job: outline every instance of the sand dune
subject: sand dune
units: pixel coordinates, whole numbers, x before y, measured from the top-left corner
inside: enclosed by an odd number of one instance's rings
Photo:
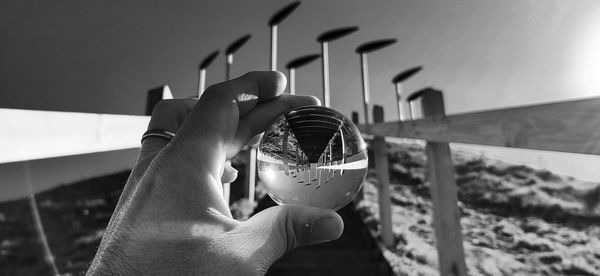
[[[465,248],[468,268],[471,275],[600,275],[600,184],[578,180],[574,178],[524,166],[519,166],[463,151],[454,151],[453,157],[459,194]],[[385,254],[399,275],[437,275],[437,256],[431,219],[432,209],[424,170],[425,160],[423,145],[407,143],[389,143],[389,150],[394,228],[396,245]],[[375,175],[371,174],[365,185],[366,198],[358,206],[365,215],[367,221],[376,231],[378,226],[377,183]]]

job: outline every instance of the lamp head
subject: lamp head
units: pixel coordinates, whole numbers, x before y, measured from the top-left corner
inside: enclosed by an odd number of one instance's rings
[[[423,67],[421,66],[416,66],[399,73],[392,79],[392,83],[394,83],[394,84],[403,82],[411,77],[423,69]]]
[[[305,65],[321,57],[321,55],[319,54],[310,54],[312,55],[307,55],[299,57],[290,61],[286,66],[286,68],[290,69],[293,68],[297,68]]]
[[[360,54],[364,53],[368,53],[384,48],[393,44],[397,42],[397,40],[395,39],[380,39],[382,40],[377,40],[368,42],[363,44],[358,47],[357,46],[356,52]]]
[[[229,55],[234,53],[246,43],[251,37],[251,36],[252,35],[248,34],[244,36],[235,41],[228,46],[225,52],[225,55]]]
[[[331,30],[327,31],[323,33],[317,37],[317,41],[321,43],[326,42],[332,41],[343,37],[348,35],[360,29],[356,26],[352,26],[350,27],[344,27]]]
[[[290,15],[301,3],[300,1],[296,1],[294,2],[289,4],[282,8],[271,17],[268,23],[269,26],[272,26],[277,25]]]
[[[205,69],[212,63],[217,56],[218,56],[219,52],[220,51],[216,50],[213,52],[204,59],[200,64],[199,68],[200,70]]]

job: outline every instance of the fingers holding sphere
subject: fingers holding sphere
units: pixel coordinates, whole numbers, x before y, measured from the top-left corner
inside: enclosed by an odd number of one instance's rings
[[[261,133],[265,131],[276,119],[287,111],[297,107],[312,105],[320,105],[319,101],[316,97],[310,96],[300,96],[285,94],[268,101],[259,104],[245,116],[241,117],[238,126],[238,130],[234,138],[228,151],[228,157],[235,153],[245,145],[254,145],[258,144],[262,136]]]

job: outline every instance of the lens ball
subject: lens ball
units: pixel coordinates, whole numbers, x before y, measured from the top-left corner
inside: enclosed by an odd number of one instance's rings
[[[258,174],[267,191],[268,195],[278,204],[294,204],[338,210],[348,204],[356,195],[360,189],[365,178],[368,166],[368,161],[366,145],[357,127],[342,114],[333,109],[319,106],[305,106],[293,109],[276,119],[274,123],[266,130],[259,145],[257,158]]]

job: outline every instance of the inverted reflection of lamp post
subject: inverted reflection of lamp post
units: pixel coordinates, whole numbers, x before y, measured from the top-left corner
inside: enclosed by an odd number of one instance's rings
[[[318,54],[310,54],[312,55],[307,55],[296,58],[289,62],[286,67],[287,67],[289,74],[289,93],[293,95],[295,94],[295,70],[298,68],[308,64],[315,60],[319,58],[321,56]]]
[[[328,44],[332,41],[341,38],[350,34],[358,30],[358,27],[352,26],[354,27],[347,27],[330,30],[323,33],[317,37],[317,41],[321,44],[322,52],[323,92],[323,102],[325,107],[330,107],[330,93],[329,70],[329,57]]]
[[[218,55],[220,51],[216,50],[206,57],[201,63],[199,67],[199,72],[198,93],[198,97],[200,97],[205,89],[206,81],[206,71],[208,67],[214,60]]]
[[[231,66],[233,62],[234,56],[233,56],[235,52],[241,48],[251,37],[251,36],[252,35],[248,34],[238,39],[232,43],[228,46],[225,52],[226,60],[226,74],[225,78],[226,80],[230,80],[231,76],[230,75]]]
[[[286,18],[300,5],[300,1],[296,1],[290,4],[289,4],[281,9],[272,16],[268,23],[271,29],[271,51],[270,66],[270,70],[275,71],[277,70],[277,33],[278,25]]]
[[[392,79],[392,83],[395,84],[397,101],[398,113],[398,119],[401,121],[405,120],[410,117],[410,113],[408,114],[404,114],[409,110],[405,106],[404,102],[409,103],[403,99],[403,88],[402,86],[403,82],[410,78],[422,70],[422,66],[417,66],[412,68],[411,68],[399,73]]]
[[[384,39],[380,40],[377,40],[365,43],[356,48],[356,52],[360,55],[361,67],[361,76],[363,92],[363,102],[364,110],[365,124],[368,133],[369,127],[369,115],[370,95],[369,86],[368,71],[368,67],[367,54],[381,49],[393,44],[398,40],[394,39]]]

